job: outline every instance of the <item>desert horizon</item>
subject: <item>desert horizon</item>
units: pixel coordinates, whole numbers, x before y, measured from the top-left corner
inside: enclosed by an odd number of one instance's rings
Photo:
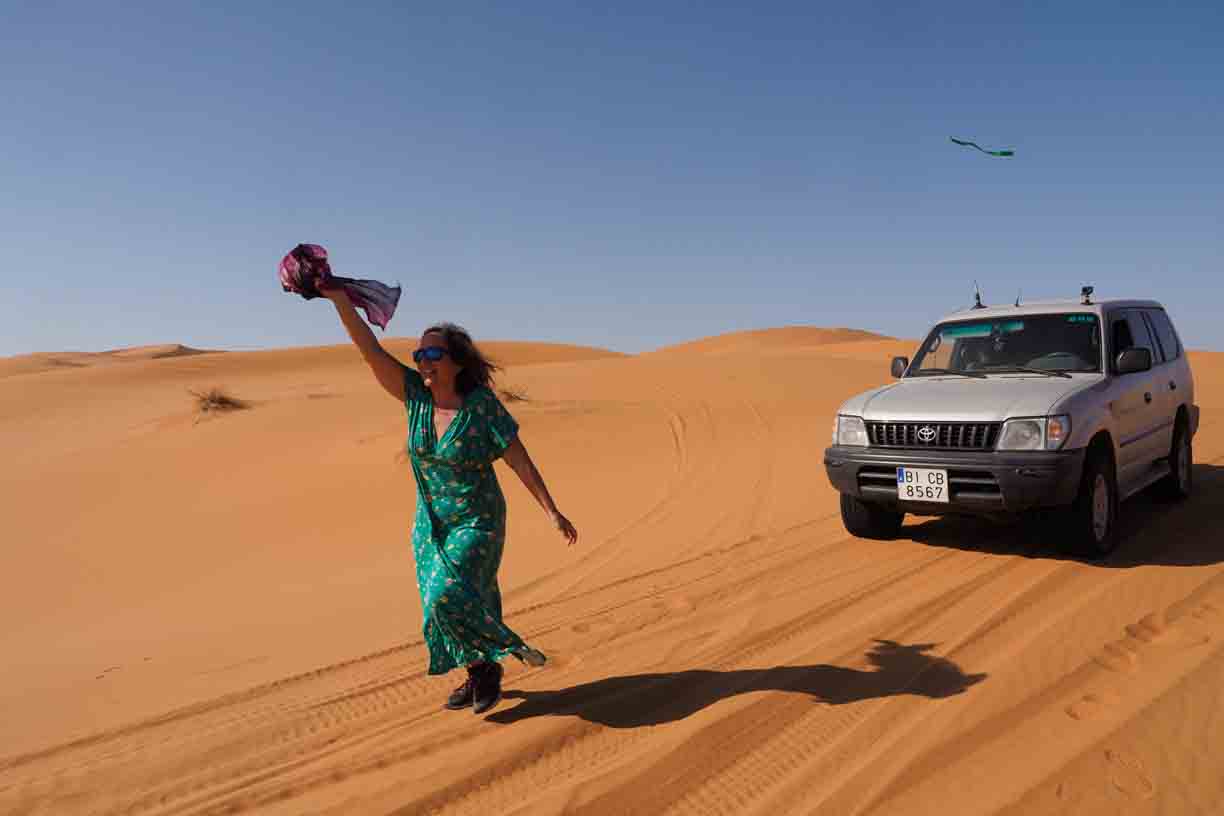
[[[897,541],[858,540],[845,533],[821,460],[833,414],[843,398],[888,379],[888,357],[911,353],[915,342],[847,329],[794,326],[705,337],[637,354],[550,343],[481,341],[504,369],[497,382],[558,504],[581,530],[582,542],[568,550],[517,479],[497,465],[511,513],[500,579],[508,622],[550,656],[542,669],[507,661],[504,700],[483,718],[439,707],[457,676],[428,677],[409,535],[416,496],[410,469],[399,459],[406,420],[349,344],[216,353],[172,343],[91,353],[53,352],[0,359],[4,575],[0,589],[0,644],[7,659],[0,691],[0,809],[12,813],[208,812],[835,813],[1209,813],[1224,800],[1224,775],[1211,747],[1224,738],[1224,555],[1215,529],[1224,510],[1224,446],[1216,411],[1224,385],[1224,353],[1190,352],[1204,418],[1196,442],[1196,495],[1180,506],[1141,496],[1123,506],[1124,544],[1098,564],[1070,559],[1030,527],[910,516]],[[198,397],[213,388],[242,403],[241,410],[204,410]],[[406,361],[417,339],[391,337],[384,346]]]

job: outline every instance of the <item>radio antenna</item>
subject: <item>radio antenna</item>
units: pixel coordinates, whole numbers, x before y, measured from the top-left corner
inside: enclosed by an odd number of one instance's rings
[[[974,281],[975,293],[975,301],[972,309],[982,309],[986,307],[982,304],[980,288],[977,281]]]
[[[1014,305],[1018,308],[1021,304],[1021,298],[1022,290],[1018,290],[1018,291]]]

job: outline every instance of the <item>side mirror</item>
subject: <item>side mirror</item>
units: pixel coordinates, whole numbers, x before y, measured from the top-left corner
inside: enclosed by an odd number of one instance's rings
[[[1148,371],[1152,368],[1152,351],[1147,348],[1130,348],[1118,354],[1115,363],[1115,369],[1119,375],[1123,375]]]
[[[909,359],[903,356],[893,357],[891,363],[891,375],[895,378],[901,378],[904,374],[909,365]]]

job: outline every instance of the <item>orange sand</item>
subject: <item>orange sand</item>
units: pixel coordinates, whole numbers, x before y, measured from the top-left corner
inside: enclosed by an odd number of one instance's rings
[[[351,346],[217,354],[166,346],[97,354],[46,354],[0,359],[0,813],[452,813],[1188,814],[1224,812],[1224,425],[1224,354],[1192,354],[1204,421],[1196,443],[1197,495],[1181,506],[1141,497],[1124,507],[1125,543],[1109,561],[1094,566],[1063,558],[1031,531],[961,521],[909,520],[902,540],[875,543],[846,536],[821,461],[834,409],[849,394],[887,379],[888,357],[913,345],[851,331],[795,328],[718,337],[635,356],[544,344],[487,343],[507,367],[501,383],[529,397],[510,406],[554,495],[583,538],[568,550],[511,472],[498,465],[511,510],[502,582],[509,623],[552,659],[540,670],[509,661],[503,702],[486,718],[439,708],[458,677],[426,677],[409,535],[414,502],[411,471],[396,458],[406,428],[402,407],[386,397]],[[189,392],[219,386],[252,403],[249,410],[197,419]],[[414,338],[387,342],[405,360]]]

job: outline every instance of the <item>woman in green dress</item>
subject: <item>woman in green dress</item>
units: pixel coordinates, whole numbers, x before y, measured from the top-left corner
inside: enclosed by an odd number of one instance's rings
[[[576,529],[558,510],[518,434],[518,425],[491,389],[494,367],[481,353],[464,330],[452,324],[439,324],[426,329],[413,356],[417,371],[405,366],[382,348],[342,287],[321,290],[334,304],[345,328],[384,390],[406,405],[408,424],[407,446],[417,486],[417,508],[412,538],[423,613],[423,632],[430,656],[428,674],[440,674],[466,666],[468,679],[449,696],[445,707],[485,712],[500,700],[502,669],[499,661],[509,654],[533,665],[542,665],[546,659],[504,624],[497,575],[505,539],[506,505],[492,463],[502,457],[548,514],[570,546],[578,539]]]

